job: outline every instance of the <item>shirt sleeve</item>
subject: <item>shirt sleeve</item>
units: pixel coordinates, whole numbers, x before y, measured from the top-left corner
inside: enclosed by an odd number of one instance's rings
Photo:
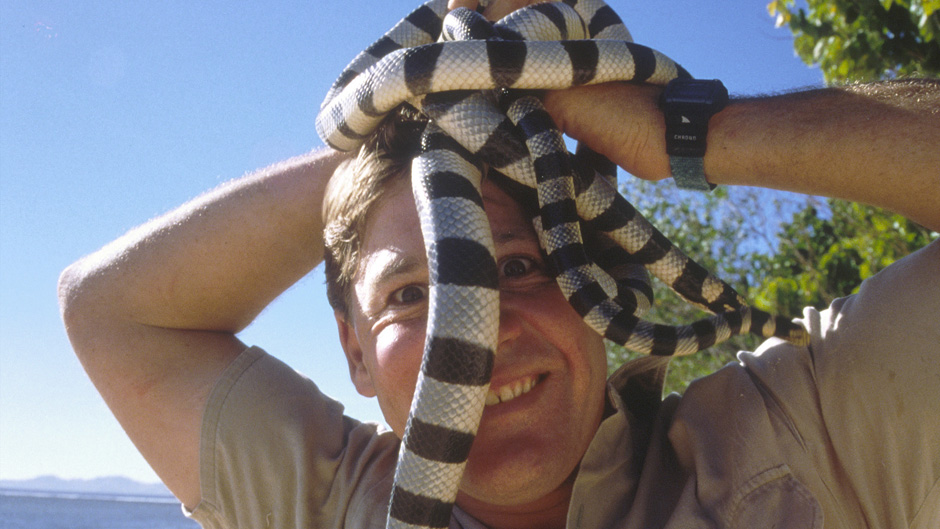
[[[940,247],[938,240],[864,281],[857,294],[836,300],[825,311],[805,310],[803,321],[812,336],[810,348],[798,348],[780,341],[769,341],[753,354],[743,353],[740,359],[780,413],[777,417],[792,433],[807,462],[813,463],[806,480],[822,480],[831,499],[858,506],[873,526],[907,527],[930,511],[940,517],[940,450],[940,420],[936,420],[940,403]]]
[[[345,416],[341,404],[323,395],[313,382],[258,348],[250,348],[241,354],[225,372],[210,395],[203,417],[200,453],[201,502],[189,515],[207,528],[235,528],[250,527],[307,528],[384,527],[386,507],[393,477],[399,442],[394,434],[372,423],[361,423]]]

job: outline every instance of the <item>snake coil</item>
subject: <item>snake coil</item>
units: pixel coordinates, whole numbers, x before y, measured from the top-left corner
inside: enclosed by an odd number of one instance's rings
[[[406,102],[430,118],[412,167],[412,183],[428,257],[430,291],[428,324],[423,361],[401,449],[389,508],[388,528],[447,528],[459,484],[483,409],[498,335],[498,285],[494,246],[480,191],[484,163],[490,174],[539,203],[539,214],[533,221],[561,291],[580,315],[601,335],[630,349],[653,355],[683,355],[702,350],[739,333],[750,332],[766,337],[777,336],[802,345],[809,341],[805,330],[789,320],[748,307],[740,295],[677,249],[616,191],[616,168],[607,160],[581,147],[575,156],[567,152],[560,133],[537,99],[525,90],[558,89],[618,80],[663,85],[675,77],[690,77],[683,68],[655,50],[636,44],[619,18],[602,0],[576,0],[539,4],[517,11],[492,25],[475,12],[460,8],[448,14],[445,0],[431,0],[411,13],[352,61],[332,87],[317,118],[317,131],[326,143],[340,150],[356,150],[390,112]],[[647,275],[638,273],[623,260],[642,265],[689,302],[715,315],[680,328],[656,324],[640,319],[653,301]]]

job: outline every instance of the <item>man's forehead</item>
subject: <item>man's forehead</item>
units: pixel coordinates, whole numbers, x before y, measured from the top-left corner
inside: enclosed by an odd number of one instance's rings
[[[402,185],[389,195],[379,207],[377,213],[370,221],[360,265],[361,278],[377,284],[393,276],[417,272],[427,268],[423,237],[410,188]],[[517,202],[491,181],[483,181],[482,192],[485,211],[489,219],[494,243],[499,245],[536,237],[533,227]]]
[[[522,207],[511,197],[497,185],[491,181],[487,180],[482,187],[484,206],[491,223],[493,239],[495,244],[506,243],[522,239],[535,238],[535,233],[531,221],[525,214]]]

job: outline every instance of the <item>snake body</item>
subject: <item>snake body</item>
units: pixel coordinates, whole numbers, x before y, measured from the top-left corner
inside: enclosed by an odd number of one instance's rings
[[[506,181],[522,199],[538,201],[539,215],[532,220],[560,288],[575,310],[600,334],[631,349],[655,355],[688,355],[745,331],[806,344],[806,331],[792,322],[749,307],[735,290],[680,252],[616,191],[615,166],[587,149],[568,154],[561,135],[537,98],[515,89],[558,89],[615,80],[664,84],[673,78],[690,76],[683,68],[655,50],[634,43],[617,15],[600,0],[571,0],[537,5],[515,12],[492,26],[475,12],[462,9],[447,14],[446,0],[432,0],[415,10],[351,62],[330,90],[317,117],[318,134],[338,150],[356,150],[390,112],[406,102],[430,118],[412,167],[412,184],[428,257],[430,292],[424,357],[399,457],[389,510],[388,527],[447,527],[465,464],[484,406],[499,328],[497,268],[493,242],[480,191],[484,162],[493,178]],[[641,264],[692,304],[716,314],[710,318],[677,328],[641,320],[653,300],[647,277],[625,262]]]

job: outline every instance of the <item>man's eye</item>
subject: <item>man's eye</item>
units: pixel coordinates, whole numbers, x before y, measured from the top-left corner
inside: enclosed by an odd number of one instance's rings
[[[534,260],[522,257],[514,257],[504,260],[500,265],[500,276],[507,278],[514,278],[523,277],[530,273],[535,266]]]
[[[397,304],[410,304],[422,301],[427,297],[427,287],[416,285],[408,285],[393,292],[391,296],[392,301]]]

